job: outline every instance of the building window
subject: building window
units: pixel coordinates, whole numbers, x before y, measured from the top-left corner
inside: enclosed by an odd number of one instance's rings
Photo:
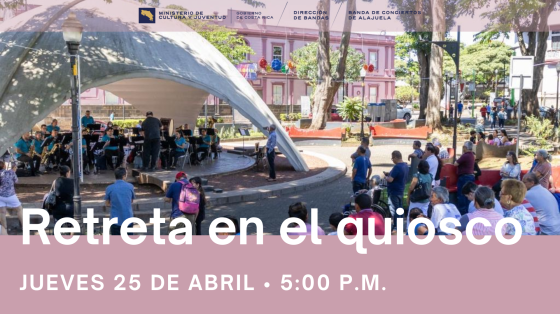
[[[273,60],[276,59],[280,60],[282,63],[283,47],[281,46],[273,46],[273,56],[272,58]]]
[[[378,55],[377,51],[370,51],[369,54],[369,64],[373,64],[375,68],[376,72],[378,69]]]
[[[313,95],[313,86],[309,85],[307,85],[306,88],[306,95],[310,97]]]
[[[273,105],[282,105],[283,103],[283,86],[281,85],[273,85]]]
[[[551,32],[551,49],[554,50],[560,50],[560,31],[555,31]]]
[[[377,103],[377,87],[369,87],[369,102],[372,103]]]

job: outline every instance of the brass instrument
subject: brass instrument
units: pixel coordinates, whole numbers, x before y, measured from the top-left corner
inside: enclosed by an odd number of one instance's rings
[[[55,143],[50,151],[46,151],[49,149],[44,149],[43,156],[42,154],[41,164],[45,164],[47,163],[50,156],[53,155],[56,150],[59,149],[61,144],[60,143]]]

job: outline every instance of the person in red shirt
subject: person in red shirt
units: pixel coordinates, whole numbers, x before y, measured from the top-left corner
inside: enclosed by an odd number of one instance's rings
[[[487,110],[486,106],[483,104],[480,110],[481,115],[484,120],[486,120]]]
[[[371,209],[372,201],[370,197],[366,194],[361,194],[355,198],[355,209],[357,213],[349,216],[349,218],[362,218],[362,231],[363,235],[368,235],[369,229],[369,222],[374,223],[375,225],[375,235],[385,235],[385,226],[384,219],[379,213],[375,212]],[[357,235],[357,229],[354,224],[348,224],[345,226],[344,235]],[[373,219],[370,221],[369,219]]]

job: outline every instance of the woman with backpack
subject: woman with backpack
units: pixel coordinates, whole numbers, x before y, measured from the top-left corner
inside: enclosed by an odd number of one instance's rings
[[[169,188],[164,199],[167,202],[171,202],[172,204],[171,221],[169,231],[180,228],[186,228],[186,225],[182,221],[172,226],[174,220],[180,218],[187,219],[190,223],[192,231],[188,233],[195,235],[196,216],[199,212],[200,192],[188,181],[187,174],[184,172],[177,173],[175,182]]]
[[[204,190],[202,184],[202,179],[199,177],[192,177],[194,178],[190,179],[190,183],[198,190],[200,195],[199,210],[198,214],[196,218],[196,235],[202,235],[201,230],[201,224],[202,222],[205,218],[205,213],[206,199]]]
[[[423,211],[423,215],[427,217],[429,203],[429,199],[431,194],[432,184],[433,178],[429,171],[430,166],[426,160],[422,160],[418,166],[418,173],[414,174],[411,183],[409,187],[408,196],[408,209],[417,208]],[[408,215],[407,220],[407,227],[410,220],[410,209]]]

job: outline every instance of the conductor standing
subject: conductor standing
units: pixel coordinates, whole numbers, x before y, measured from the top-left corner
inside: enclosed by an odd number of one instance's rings
[[[143,155],[143,164],[142,171],[146,171],[148,167],[150,171],[155,171],[156,163],[158,159],[160,150],[160,131],[162,128],[162,124],[160,120],[152,116],[154,114],[150,111],[146,113],[146,118],[142,124],[142,135],[144,136]]]
[[[277,142],[276,126],[274,125],[270,125],[267,129],[269,132],[269,134],[266,146],[267,154],[267,158],[269,166],[269,178],[266,180],[270,182],[272,181],[276,181],[275,164],[274,165],[275,155],[275,149]]]

